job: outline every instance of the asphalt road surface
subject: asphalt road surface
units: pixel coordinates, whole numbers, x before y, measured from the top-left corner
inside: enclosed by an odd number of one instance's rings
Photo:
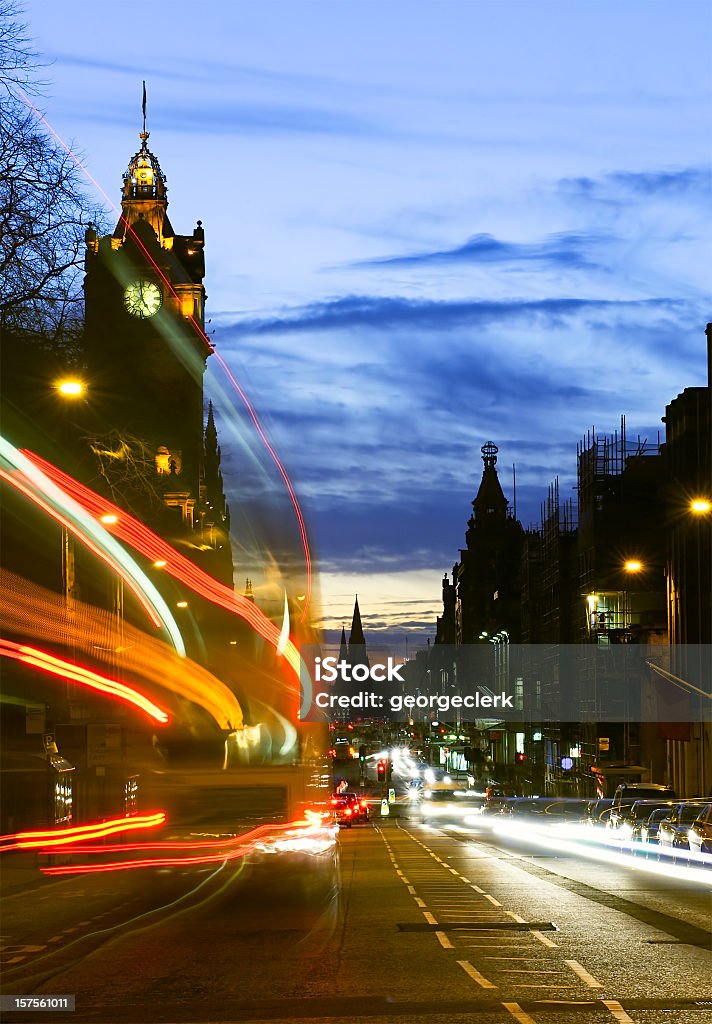
[[[76,995],[75,1012],[5,1012],[3,1021],[64,1021],[126,1024],[291,1021],[318,1024],[512,1024],[582,1024],[612,1021],[645,1024],[701,1024],[711,1018],[712,978],[710,886],[643,872],[633,865],[603,864],[527,842],[525,826],[520,837],[428,827],[404,813],[340,832],[335,849],[318,854],[294,853],[183,870],[146,869],[32,882],[2,901],[3,993]]]

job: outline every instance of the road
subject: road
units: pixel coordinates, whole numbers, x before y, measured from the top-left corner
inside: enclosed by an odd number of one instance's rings
[[[709,887],[614,864],[603,864],[527,842],[525,826],[519,837],[425,826],[403,808],[400,815],[341,831],[335,849],[317,854],[287,854],[180,871],[141,870],[61,879],[7,897],[3,909],[4,993],[76,994],[75,1013],[5,1013],[7,1021],[144,1022],[301,1022],[319,1024],[458,1024],[628,1022],[639,1024],[703,1024],[712,1003]]]

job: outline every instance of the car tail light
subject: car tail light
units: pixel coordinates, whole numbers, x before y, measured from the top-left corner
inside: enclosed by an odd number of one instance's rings
[[[352,811],[350,808],[346,808],[345,810],[345,814],[346,816],[350,816],[352,815]]]

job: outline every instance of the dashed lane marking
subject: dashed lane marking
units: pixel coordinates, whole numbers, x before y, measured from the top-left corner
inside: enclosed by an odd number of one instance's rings
[[[520,1024],[535,1024],[534,1019],[529,1014],[524,1011],[518,1003],[514,1002],[503,1002],[502,1005]]]
[[[458,965],[462,967],[469,976],[483,988],[489,989],[493,989],[497,987],[496,985],[488,980],[467,961],[457,961]]]
[[[414,897],[416,904],[419,908],[425,908],[427,905],[423,900],[416,896],[417,897]]]
[[[446,934],[442,931],[436,931],[435,934],[442,947],[445,949],[455,949],[454,945],[450,941]]]
[[[603,988],[603,984],[598,981],[580,964],[574,960],[564,960],[564,963],[568,965],[578,976],[582,980],[591,988]]]
[[[602,1004],[607,1008],[615,1020],[621,1024],[634,1024],[633,1020],[626,1012],[619,1002],[614,1000],[601,1000]]]
[[[433,925],[437,925],[438,923],[434,916],[427,911],[423,911],[424,916],[427,922]]]
[[[533,930],[529,933],[544,945],[550,948],[559,948],[556,943],[551,940],[540,932],[535,930]]]

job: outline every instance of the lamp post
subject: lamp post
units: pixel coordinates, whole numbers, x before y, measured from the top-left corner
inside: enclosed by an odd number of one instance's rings
[[[705,639],[703,632],[703,610],[702,527],[703,523],[712,524],[712,501],[705,496],[701,495],[689,501],[689,511],[695,520],[696,532],[697,632],[696,638],[698,655],[697,662],[698,675],[697,682],[699,687],[703,688],[703,643]],[[707,792],[706,772],[707,768],[707,753],[705,749],[705,742],[708,737],[704,722],[704,718],[701,712],[699,724],[698,772],[699,771],[700,792]],[[709,625],[709,634],[706,638],[707,644],[712,643],[712,613]],[[712,571],[708,583],[712,585]]]

